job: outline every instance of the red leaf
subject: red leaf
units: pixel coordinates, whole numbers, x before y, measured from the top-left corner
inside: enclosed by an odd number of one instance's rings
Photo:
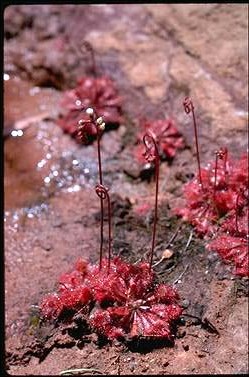
[[[222,234],[208,244],[207,249],[209,250],[216,251],[220,255],[224,261],[229,262],[235,265],[235,274],[243,276],[249,276],[248,261],[249,255],[249,251],[248,253],[249,248],[248,237],[244,238],[233,236],[226,234]]]

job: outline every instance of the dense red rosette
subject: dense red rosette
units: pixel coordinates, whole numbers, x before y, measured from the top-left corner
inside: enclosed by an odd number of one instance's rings
[[[155,337],[173,339],[171,328],[173,321],[179,318],[182,312],[182,308],[176,304],[179,298],[177,293],[174,289],[163,284],[158,285],[155,283],[154,274],[149,272],[149,265],[146,263],[141,263],[137,265],[129,265],[130,269],[128,276],[121,273],[118,277],[112,281],[112,287],[114,294],[117,298],[118,305],[116,304],[105,309],[98,309],[90,315],[90,324],[95,331],[111,339],[123,337],[130,338],[141,336],[146,337],[150,336]]]
[[[82,260],[78,261],[74,270],[60,277],[58,291],[45,296],[40,306],[42,314],[46,319],[57,319],[68,312],[75,313],[83,310],[88,315],[93,306],[97,304],[90,315],[87,321],[94,331],[111,339],[123,337],[128,338],[139,336],[150,336],[169,339],[173,338],[171,329],[172,323],[182,314],[182,308],[176,303],[179,299],[177,292],[172,288],[164,284],[157,284],[155,275],[148,263],[144,262],[135,265],[127,263],[116,257],[109,262],[103,258],[101,270],[98,265],[91,265]]]
[[[108,77],[103,76],[98,78],[90,77],[84,77],[78,80],[77,85],[74,89],[69,90],[65,92],[62,98],[61,103],[62,113],[63,111],[62,117],[58,119],[58,123],[64,131],[77,138],[77,127],[80,120],[84,118],[84,111],[89,107],[94,108],[97,114],[102,116],[106,124],[118,124],[122,121],[121,110],[121,106],[122,100],[118,93],[113,81]],[[90,124],[88,126],[88,135],[94,137],[96,136],[96,128]]]

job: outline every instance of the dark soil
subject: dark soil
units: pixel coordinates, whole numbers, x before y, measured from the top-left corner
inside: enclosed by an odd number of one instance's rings
[[[105,6],[87,5],[13,5],[6,8],[4,15],[4,99],[5,279],[5,335],[6,369],[10,375],[56,375],[66,370],[81,369],[81,374],[135,374],[239,374],[248,373],[248,279],[232,275],[232,266],[224,264],[217,255],[206,250],[204,240],[198,238],[191,227],[174,216],[173,209],[182,203],[182,186],[196,173],[196,166],[191,119],[185,115],[182,106],[183,97],[190,94],[195,101],[200,135],[201,162],[205,164],[214,158],[214,152],[218,146],[227,146],[231,155],[236,157],[247,149],[246,125],[247,59],[248,4],[172,4],[164,5],[114,4]],[[179,291],[184,312],[177,326],[174,344],[141,340],[128,343],[108,343],[87,330],[81,317],[71,325],[45,324],[40,320],[38,306],[44,294],[53,290],[60,274],[70,270],[79,256],[97,263],[99,250],[99,204],[94,189],[98,176],[96,143],[86,146],[79,145],[55,123],[61,109],[59,103],[63,90],[73,88],[79,77],[91,74],[91,62],[80,42],[84,39],[91,43],[95,51],[98,73],[112,76],[123,99],[124,122],[117,129],[104,133],[101,141],[103,160],[104,181],[110,188],[113,212],[113,253],[132,263],[148,256],[151,245],[155,184],[153,179],[141,179],[141,167],[133,160],[132,151],[139,117],[156,119],[166,116],[175,120],[186,141],[186,148],[178,152],[172,163],[162,162],[160,168],[159,213],[154,264],[160,281],[174,285]],[[150,206],[147,214],[139,216],[138,209],[144,202]],[[162,254],[168,248],[170,257],[161,260]],[[13,136],[18,129],[20,136]]]

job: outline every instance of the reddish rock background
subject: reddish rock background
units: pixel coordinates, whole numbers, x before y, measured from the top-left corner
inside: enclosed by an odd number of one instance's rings
[[[183,113],[182,100],[190,94],[195,104],[199,127],[201,158],[203,164],[213,159],[215,150],[220,146],[227,146],[231,155],[235,158],[247,150],[248,40],[248,4],[115,4],[110,5],[13,5],[6,8],[4,14],[4,121],[5,281],[6,369],[9,374],[30,375],[57,375],[63,370],[83,368],[82,374],[239,374],[248,372],[248,279],[233,276],[230,266],[224,264],[217,256],[205,250],[203,241],[193,234],[190,246],[186,247],[192,228],[182,224],[175,241],[169,242],[181,222],[170,211],[181,201],[181,187],[196,170],[194,136],[190,118]],[[59,128],[55,121],[60,110],[59,103],[63,90],[75,87],[76,79],[91,72],[89,54],[81,47],[84,39],[91,43],[95,51],[98,73],[112,76],[123,99],[124,121],[117,130],[106,132],[102,138],[104,178],[111,190],[114,216],[114,252],[131,261],[136,261],[149,252],[152,228],[151,213],[139,219],[134,209],[143,203],[154,204],[154,183],[132,178],[138,169],[131,153],[139,117],[160,118],[164,116],[174,118],[187,143],[187,147],[178,153],[171,165],[166,162],[161,163],[158,232],[155,262],[159,261],[166,247],[173,251],[173,255],[155,268],[163,282],[176,285],[187,313],[207,319],[217,329],[218,334],[197,321],[187,320],[179,326],[174,346],[148,350],[139,346],[135,351],[119,344],[99,345],[96,339],[65,339],[50,328],[40,328],[37,313],[37,306],[44,294],[52,290],[59,275],[71,268],[79,255],[98,261],[99,239],[99,208],[94,189],[97,179],[96,144],[85,147],[79,145]],[[36,338],[44,342],[42,351],[37,345]]]

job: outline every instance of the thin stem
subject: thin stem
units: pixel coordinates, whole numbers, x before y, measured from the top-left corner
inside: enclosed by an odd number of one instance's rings
[[[95,189],[97,194],[100,198],[102,205],[104,200],[107,199],[108,205],[108,239],[109,237],[108,246],[108,273],[109,273],[111,257],[111,239],[112,241],[111,234],[111,207],[110,198],[108,192],[109,189],[106,187],[100,184],[98,184]],[[100,261],[100,267],[102,264],[102,258]],[[102,248],[101,251],[102,253]]]
[[[108,237],[109,235],[108,254],[108,274],[110,269],[111,253],[111,239],[112,241],[111,234],[111,206],[109,194],[107,194],[108,206],[108,228],[109,232]]]
[[[101,218],[100,235],[100,248],[99,265],[99,270],[101,270],[102,266],[103,249],[103,216],[104,218],[103,213],[104,209],[103,208],[103,201],[104,200],[100,199],[101,211]]]
[[[200,159],[199,149],[198,142],[197,127],[194,109],[194,106],[192,100],[188,97],[186,97],[183,103],[185,111],[188,115],[191,111],[192,113],[193,121],[194,125],[195,139],[196,148],[197,158],[198,167],[199,177],[199,182],[201,186],[201,187],[203,191],[203,186],[201,174]]]
[[[103,231],[104,223],[103,225],[104,219],[104,215],[103,200],[101,196],[100,198],[101,213],[100,226],[100,248],[99,263],[99,267],[100,271],[102,267],[103,249]],[[100,134],[98,126],[97,127],[97,141],[98,159],[99,175],[99,179],[100,185],[103,185],[102,172],[101,156],[100,149]]]
[[[156,184],[155,203],[154,216],[153,233],[152,242],[152,246],[150,260],[150,270],[152,265],[153,259],[154,250],[155,244],[156,228],[158,217],[158,198],[159,180],[159,159],[156,159],[155,164],[155,168]]]
[[[99,180],[99,184],[103,187],[102,171],[101,154],[100,143],[101,131],[103,131],[105,127],[105,123],[103,121],[102,117],[98,118],[96,112],[91,108],[87,108],[86,111],[87,115],[89,116],[90,120],[83,120],[79,121],[79,135],[82,139],[83,141],[84,135],[84,128],[87,124],[91,123],[95,126],[97,135],[97,146],[98,160]],[[103,199],[101,195],[100,198],[101,215],[100,234],[100,252],[99,265],[99,269],[100,271],[102,267],[103,247],[103,230],[104,214]]]
[[[194,106],[192,109],[193,120],[194,124],[195,136],[196,147],[197,157],[198,165],[199,177],[199,181],[201,185],[203,191],[203,186],[201,174],[200,159],[199,149],[198,144],[197,127],[195,117]]]
[[[152,160],[155,164],[155,170],[156,188],[155,199],[154,220],[153,229],[152,240],[152,244],[150,256],[149,261],[149,267],[151,271],[152,265],[154,252],[155,244],[156,228],[158,217],[157,212],[158,214],[158,202],[159,180],[159,169],[160,159],[157,144],[155,140],[151,134],[148,133],[144,135],[143,140],[146,149],[145,154],[145,158],[149,161],[147,162],[152,162]]]
[[[225,182],[227,185],[227,172],[226,168],[227,158],[227,148],[221,148],[220,150],[215,152],[216,153],[215,168],[214,186],[213,193],[213,199],[215,199],[216,191],[217,180],[218,164],[218,159],[224,160],[223,161],[223,166],[225,178]]]
[[[224,149],[224,160],[223,158],[224,164],[224,168],[223,166],[224,170],[225,176],[225,182],[227,186],[228,182],[228,176],[227,165],[228,151],[226,147]]]
[[[98,159],[99,175],[99,180],[101,185],[103,184],[102,173],[102,165],[101,160],[100,143],[100,132],[98,126],[97,128],[97,141],[98,155]]]

